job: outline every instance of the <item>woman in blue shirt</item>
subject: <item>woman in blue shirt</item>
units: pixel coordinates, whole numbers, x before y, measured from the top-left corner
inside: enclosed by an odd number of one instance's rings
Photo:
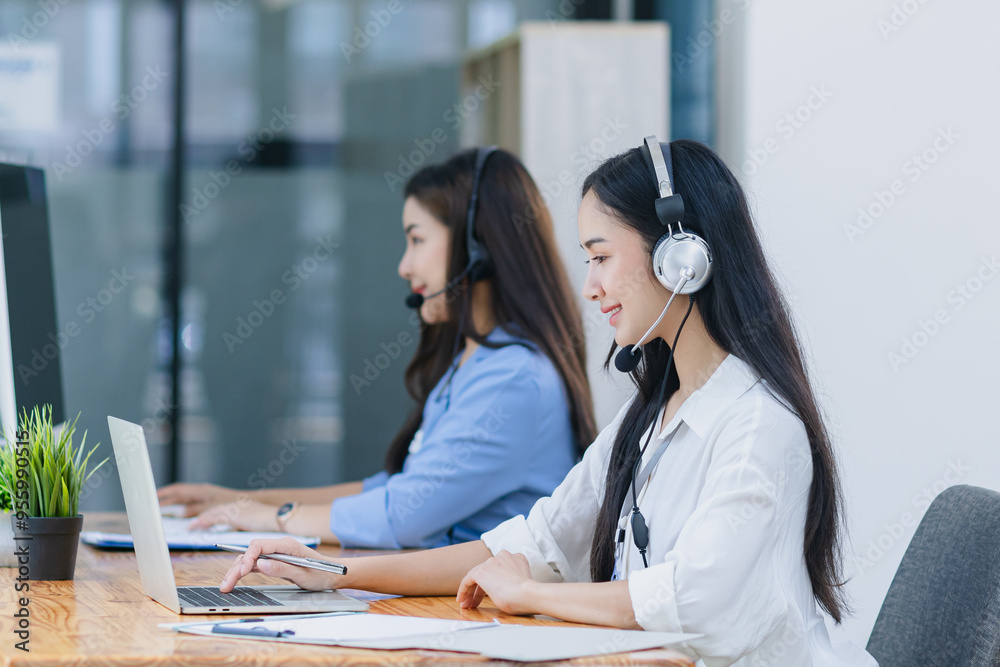
[[[406,187],[402,221],[408,245],[398,269],[413,291],[406,304],[417,309],[422,323],[420,342],[405,375],[407,390],[417,403],[388,450],[385,471],[361,481],[319,488],[240,491],[211,485],[173,484],[158,491],[161,504],[186,504],[188,516],[199,513],[192,529],[224,522],[242,530],[279,530],[322,537],[325,543],[374,548],[430,547],[474,540],[512,516],[526,514],[537,499],[551,494],[596,435],[586,368],[581,317],[556,248],[551,218],[533,180],[516,156],[499,149],[480,149],[462,152],[443,164],[427,167],[413,176]]]

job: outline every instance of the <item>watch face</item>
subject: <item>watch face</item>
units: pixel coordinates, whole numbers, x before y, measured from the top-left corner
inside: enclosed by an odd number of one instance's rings
[[[282,505],[279,509],[277,513],[277,517],[282,517],[288,513],[292,510],[294,506],[294,502],[289,502]]]

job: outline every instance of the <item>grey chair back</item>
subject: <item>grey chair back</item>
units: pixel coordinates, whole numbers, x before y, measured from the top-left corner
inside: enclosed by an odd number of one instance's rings
[[[946,489],[932,502],[909,544],[884,601],[867,646],[868,651],[882,667],[944,666],[953,667],[997,667],[1000,663],[1000,492],[960,484]]]

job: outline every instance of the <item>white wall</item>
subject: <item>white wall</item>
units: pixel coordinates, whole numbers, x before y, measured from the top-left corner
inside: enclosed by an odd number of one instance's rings
[[[753,151],[773,149],[760,163],[742,169],[772,261],[781,276],[811,361],[811,370],[837,446],[849,510],[851,546],[846,566],[856,613],[839,632],[865,644],[890,581],[929,499],[953,482],[1000,489],[1000,439],[996,420],[1000,363],[997,346],[1000,323],[1000,277],[983,260],[1000,260],[1000,227],[996,210],[1000,49],[1000,4],[968,1],[890,0],[817,3],[788,0],[718,0],[718,11],[731,10],[733,21],[718,31],[725,102],[720,109],[720,140],[727,158],[743,164]],[[857,222],[859,206],[878,210],[878,192],[890,190],[895,180],[899,193],[867,230],[844,228]],[[830,91],[826,102],[813,97],[814,110],[800,110],[814,90]],[[911,159],[925,151],[937,160],[923,171]],[[797,110],[811,117],[796,128],[782,119]],[[952,144],[935,138],[952,131]],[[921,345],[904,350],[904,337]],[[965,284],[970,300],[956,290]],[[925,324],[937,315],[943,324]]]

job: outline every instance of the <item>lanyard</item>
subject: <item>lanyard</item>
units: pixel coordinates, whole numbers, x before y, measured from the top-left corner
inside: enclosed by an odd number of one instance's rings
[[[620,512],[620,516],[615,544],[615,565],[612,580],[624,578],[623,564],[624,548],[627,522],[626,518],[631,512],[633,506],[627,495]],[[636,489],[636,504],[638,501],[638,497],[651,475],[652,471],[675,436],[680,426],[676,427],[657,448],[648,462],[641,470],[635,479]]]
[[[673,432],[668,435],[658,447],[646,465],[642,467],[635,480],[637,494],[636,499],[640,495],[654,468],[679,429],[679,425]],[[632,510],[632,505],[627,495],[620,512],[620,521]],[[618,540],[620,542],[624,541],[625,533],[624,528],[620,528]]]
[[[445,405],[446,412],[450,406],[452,379],[459,369],[460,356],[455,356],[447,372],[448,376],[445,383],[438,392],[436,401],[440,401],[445,396],[445,392],[447,392],[447,399]]]

